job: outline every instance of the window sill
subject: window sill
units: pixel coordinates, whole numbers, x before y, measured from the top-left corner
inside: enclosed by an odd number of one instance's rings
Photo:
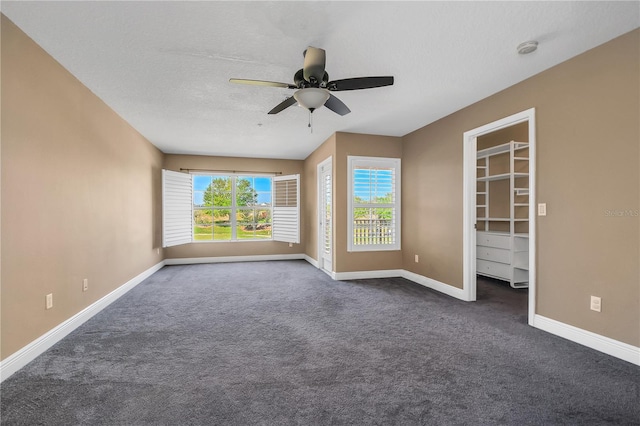
[[[401,251],[401,247],[363,247],[353,248],[347,248],[347,252],[351,253],[366,252],[387,251]]]
[[[244,240],[192,240],[191,244],[192,243],[197,244],[218,243],[235,243],[256,242],[273,242],[276,240],[270,239],[257,239],[249,240],[251,239],[248,239]]]

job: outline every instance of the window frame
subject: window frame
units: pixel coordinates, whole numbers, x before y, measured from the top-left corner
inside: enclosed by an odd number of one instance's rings
[[[348,169],[347,178],[347,230],[348,234],[347,243],[347,252],[375,251],[399,251],[401,248],[401,158],[353,156],[347,156]],[[354,216],[355,208],[389,208],[393,209],[394,240],[393,244],[367,244],[359,245],[354,243]],[[394,177],[393,187],[393,203],[364,203],[355,205],[354,200],[355,170],[361,168],[369,168],[392,169]]]
[[[273,230],[274,230],[273,219],[274,174],[251,173],[207,172],[191,172],[191,176],[206,176],[212,179],[223,177],[231,179],[231,203],[230,207],[222,206],[195,207],[192,200],[193,212],[200,210],[228,209],[230,213],[229,223],[231,228],[231,238],[222,240],[196,240],[194,231],[192,234],[192,243],[226,243],[247,242],[274,241]],[[238,223],[236,215],[238,211],[243,209],[243,206],[238,206],[236,197],[237,183],[237,178],[269,178],[271,182],[270,188],[271,202],[269,206],[262,206],[259,210],[269,210],[271,233],[269,238],[247,238],[237,239],[237,229]],[[195,226],[194,212],[191,216],[192,229]],[[255,211],[260,206],[253,206]],[[192,180],[192,193],[194,193],[193,184]]]

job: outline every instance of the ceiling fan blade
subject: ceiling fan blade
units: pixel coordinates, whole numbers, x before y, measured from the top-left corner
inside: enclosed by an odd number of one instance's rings
[[[277,87],[284,88],[295,89],[298,88],[294,85],[286,83],[275,82],[258,80],[242,79],[237,79],[233,78],[228,81],[233,83],[242,84],[253,85],[264,86]]]
[[[394,84],[394,76],[380,76],[378,77],[363,77],[335,80],[327,83],[327,89],[331,91],[340,91],[355,90],[373,88],[388,86]]]
[[[276,106],[270,111],[269,110],[268,114],[276,114],[289,107],[293,105],[297,104],[297,100],[292,96],[291,96]]]
[[[331,110],[340,115],[343,116],[351,112],[350,110],[343,102],[333,95],[330,94],[329,98],[324,105]]]
[[[303,76],[306,81],[313,83],[312,78],[316,82],[322,82],[325,71],[326,54],[325,50],[319,48],[309,47],[305,52],[304,59]]]

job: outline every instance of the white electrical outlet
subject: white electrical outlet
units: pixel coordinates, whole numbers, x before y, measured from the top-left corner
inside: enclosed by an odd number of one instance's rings
[[[160,248],[157,248],[157,254],[160,254]]]
[[[538,206],[538,216],[546,216],[547,214],[546,203],[539,203]]]
[[[596,296],[591,296],[590,305],[590,309],[597,312],[601,312],[601,298]]]
[[[289,247],[293,247],[293,243],[289,242]]]
[[[53,306],[53,295],[52,293],[46,295],[46,309],[51,309]]]
[[[83,280],[83,291],[87,291],[88,289],[88,279],[86,278],[84,279]]]
[[[415,263],[419,263],[419,257],[416,253],[415,256]]]

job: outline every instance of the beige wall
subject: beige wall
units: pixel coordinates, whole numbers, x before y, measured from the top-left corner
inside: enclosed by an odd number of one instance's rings
[[[347,156],[364,156],[398,158],[402,158],[402,139],[397,137],[370,135],[338,132],[336,136],[336,153],[333,164],[334,190],[334,272],[343,272],[398,269],[402,269],[402,258],[401,251],[347,252],[347,203],[348,171]]]
[[[462,289],[462,132],[474,127],[467,128],[455,114],[403,137],[402,209],[403,265],[404,269]],[[415,254],[419,255],[419,263],[415,263],[414,258]]]
[[[544,316],[636,346],[640,345],[640,219],[634,213],[640,209],[640,96],[640,30],[635,30],[403,137],[403,247],[404,269],[462,288],[462,192],[463,132],[532,107],[536,108],[537,154],[537,202],[546,202],[548,215],[537,219],[537,313]],[[602,313],[589,311],[590,294],[602,297]],[[632,211],[630,215],[613,216],[608,212]],[[419,265],[413,262],[413,253],[421,254]]]
[[[305,179],[302,175],[303,171],[304,161],[300,160],[283,160],[223,157],[180,155],[165,155],[163,168],[180,172],[180,168],[189,169],[222,170],[264,172],[280,172],[284,175],[295,174],[301,174],[301,188],[305,187]],[[304,254],[305,240],[306,233],[301,231],[301,243],[289,247],[287,243],[272,241],[266,241],[254,242],[250,241],[234,242],[203,242],[187,244],[166,248],[165,255],[167,259],[201,257],[241,256],[288,254]],[[301,230],[304,230],[306,225],[305,214],[307,207],[301,203]]]
[[[161,153],[39,47],[3,15],[1,25],[2,120],[1,137],[1,226],[2,232],[1,269],[1,358],[7,357],[134,277],[162,260],[162,252],[155,252],[160,245]],[[53,292],[54,308],[45,311],[45,296]],[[89,278],[89,291],[82,292],[82,278]]]
[[[317,164],[333,155],[335,219],[334,268],[337,272],[404,269],[462,288],[462,132],[532,107],[537,109],[538,201],[548,203],[548,216],[538,219],[538,314],[637,346],[640,342],[640,218],[623,213],[640,210],[639,50],[640,29],[625,35],[401,138],[343,133],[336,133],[304,161],[163,155],[4,17],[2,21],[2,112],[1,204],[2,354],[3,359],[159,261],[161,208],[160,169],[196,168],[271,171],[301,174],[302,218],[302,243],[293,247],[278,242],[200,243],[165,249],[165,258],[304,253],[317,260]],[[346,249],[347,155],[402,157],[402,252],[347,253]],[[602,296],[603,313],[588,310],[589,295]],[[45,294],[54,292],[54,309],[44,310]],[[89,292],[81,292],[82,278],[90,278]],[[414,263],[414,254],[420,254],[420,263]]]
[[[333,272],[345,272],[402,269],[402,258],[401,251],[360,252],[347,252],[347,189],[348,185],[347,166],[347,156],[363,156],[397,158],[402,158],[402,138],[394,137],[338,132],[326,141],[305,160],[305,174],[307,183],[305,187],[305,200],[308,210],[307,223],[309,224],[305,229],[309,242],[306,248],[306,254],[314,259],[318,260],[317,247],[318,222],[317,217],[317,165],[332,155],[334,219],[333,236]]]

